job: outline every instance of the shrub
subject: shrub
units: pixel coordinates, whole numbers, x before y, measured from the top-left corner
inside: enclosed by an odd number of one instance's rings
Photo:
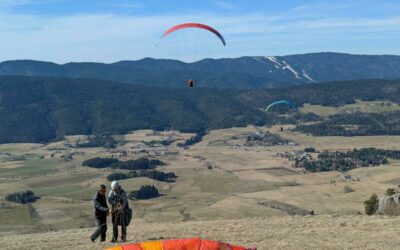
[[[296,158],[295,167],[302,168],[308,171],[312,172],[335,171],[339,171],[343,172],[351,170],[357,168],[362,167],[377,166],[389,163],[387,158],[396,159],[400,159],[400,150],[387,150],[371,148],[363,148],[361,149],[356,149],[344,152],[338,151],[332,151],[334,152],[326,151],[318,154],[318,159],[309,159],[305,158],[297,159]]]
[[[178,177],[174,174],[176,173],[170,172],[166,173],[158,171],[148,171],[147,173],[147,177],[150,179],[152,179],[164,182],[175,182],[175,179]]]
[[[311,153],[315,153],[316,151],[316,149],[312,147],[308,147],[304,149],[304,152]]]
[[[167,164],[161,161],[156,159],[153,159],[149,161],[149,166],[152,167],[163,166]]]
[[[117,145],[117,143],[112,136],[108,135],[94,135],[96,136],[92,136],[88,137],[88,142],[82,143],[78,142],[76,143],[76,147],[84,148],[89,147],[96,147],[115,148]]]
[[[181,147],[186,147],[191,146],[202,141],[203,137],[206,135],[206,131],[202,130],[201,130],[196,133],[197,134],[191,137],[191,138],[187,140],[183,143],[179,143],[178,146]]]
[[[291,141],[283,138],[280,135],[272,133],[267,131],[268,132],[258,132],[251,134],[247,136],[245,145],[248,146],[272,146],[290,144],[295,143]]]
[[[147,145],[151,147],[156,146],[158,144],[160,144],[164,146],[170,146],[174,141],[175,143],[175,140],[169,139],[165,139],[160,141],[154,140],[153,140],[149,142],[143,142]]]
[[[148,185],[144,186],[140,186],[142,187],[137,191],[132,191],[129,196],[132,200],[132,198],[137,199],[149,199],[158,197],[160,194],[157,188],[153,185]]]
[[[394,112],[372,113],[357,112],[353,113],[347,113],[331,115],[326,119],[318,123],[298,125],[294,130],[295,131],[301,132],[317,136],[365,136],[388,135],[400,135],[400,127],[398,126],[400,119],[400,114],[399,110]]]
[[[121,173],[113,173],[107,176],[107,178],[108,181],[116,181],[120,180],[127,179],[130,177],[125,174]]]
[[[147,158],[138,158],[140,159],[117,162],[113,164],[112,163],[112,167],[116,169],[138,170],[144,170],[153,169],[157,167],[158,166],[166,165],[165,163],[159,160],[150,160]]]
[[[9,194],[6,196],[6,200],[12,202],[24,204],[35,202],[39,197],[35,195],[32,191],[28,190],[29,191]]]
[[[364,201],[365,209],[365,213],[368,215],[372,215],[376,213],[378,208],[378,204],[379,202],[378,198],[376,194],[373,194],[368,200]]]
[[[86,166],[96,168],[103,168],[110,167],[110,166],[119,162],[119,160],[114,158],[103,158],[97,157],[85,161],[81,164],[84,166]]]
[[[131,178],[142,177],[147,177],[150,179],[152,179],[164,182],[170,182],[168,183],[174,182],[177,177],[174,172],[170,172],[166,173],[154,170],[150,171],[144,170],[140,170],[138,171],[134,170],[126,174],[124,173],[113,173],[107,176],[107,180],[109,181],[122,180]]]
[[[386,195],[389,196],[394,195],[396,193],[394,188],[388,188],[386,191]]]

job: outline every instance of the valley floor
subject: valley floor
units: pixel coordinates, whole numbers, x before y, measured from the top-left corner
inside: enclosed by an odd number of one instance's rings
[[[283,132],[278,125],[270,128],[249,126],[244,128],[234,128],[210,131],[200,142],[186,149],[177,145],[193,135],[174,132],[135,131],[125,135],[114,136],[119,143],[116,149],[74,147],[79,140],[84,140],[85,136],[71,136],[62,141],[46,144],[0,144],[0,249],[103,249],[113,244],[93,243],[88,239],[94,228],[92,197],[101,183],[111,186],[106,176],[117,171],[111,168],[97,169],[82,166],[83,161],[96,157],[116,157],[122,161],[141,158],[158,159],[168,164],[159,168],[162,172],[175,172],[178,177],[175,183],[158,182],[145,177],[121,180],[120,183],[127,192],[137,190],[144,185],[155,185],[164,195],[156,199],[146,200],[129,200],[130,205],[134,210],[134,221],[128,230],[128,242],[162,239],[197,237],[219,240],[239,245],[257,246],[259,250],[276,249],[400,249],[400,218],[358,215],[364,212],[364,202],[374,193],[381,197],[388,188],[395,188],[400,182],[400,161],[390,159],[387,165],[359,168],[343,173],[335,171],[316,173],[309,173],[293,167],[293,161],[281,156],[302,153],[306,147],[313,147],[320,151],[344,151],[359,148],[373,147],[384,149],[400,150],[400,136],[330,137],[315,137],[290,131],[290,126],[284,126]],[[248,136],[269,131],[295,143],[270,146],[246,144]],[[30,189],[42,198],[29,205],[14,204],[5,200],[7,194]],[[294,207],[299,210],[315,211],[316,216],[291,217],[288,210]],[[172,138],[173,143],[168,146],[161,145],[149,146],[152,141],[161,141]],[[356,178],[348,180],[343,178],[344,174]],[[110,224],[108,233],[110,241],[111,229]]]

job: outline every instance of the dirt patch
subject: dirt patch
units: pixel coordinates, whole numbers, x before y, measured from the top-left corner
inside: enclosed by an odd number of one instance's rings
[[[244,169],[232,170],[232,172],[242,172],[253,171],[257,171],[269,174],[269,175],[278,176],[298,175],[301,174],[295,170],[290,169],[283,167],[272,167],[270,168],[264,168],[248,169]]]
[[[302,216],[309,215],[314,215],[314,212],[301,208],[297,207],[293,205],[276,201],[268,201],[266,202],[260,202],[257,204],[261,205],[276,209],[278,209],[287,213],[290,215],[298,215]]]

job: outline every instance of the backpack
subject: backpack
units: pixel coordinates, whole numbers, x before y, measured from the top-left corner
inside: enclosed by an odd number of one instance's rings
[[[130,226],[129,225],[131,221],[133,216],[133,212],[131,208],[128,207],[128,209],[126,209],[124,218],[125,222],[124,220],[126,226]]]

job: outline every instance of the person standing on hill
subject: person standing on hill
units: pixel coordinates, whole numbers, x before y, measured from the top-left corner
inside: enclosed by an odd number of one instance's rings
[[[102,184],[101,184],[99,189],[94,196],[93,200],[94,204],[95,211],[95,215],[97,227],[97,230],[92,234],[91,239],[93,243],[101,235],[100,242],[102,242],[106,240],[107,223],[107,217],[109,214],[109,210],[106,199],[106,186]]]
[[[128,203],[128,198],[126,193],[117,181],[113,181],[111,185],[112,191],[111,189],[109,193],[108,200],[112,207],[111,214],[112,214],[113,232],[113,237],[111,242],[117,242],[118,236],[118,226],[121,226],[121,239],[124,243],[126,240],[126,228],[130,221],[131,220],[127,218],[130,211]]]

